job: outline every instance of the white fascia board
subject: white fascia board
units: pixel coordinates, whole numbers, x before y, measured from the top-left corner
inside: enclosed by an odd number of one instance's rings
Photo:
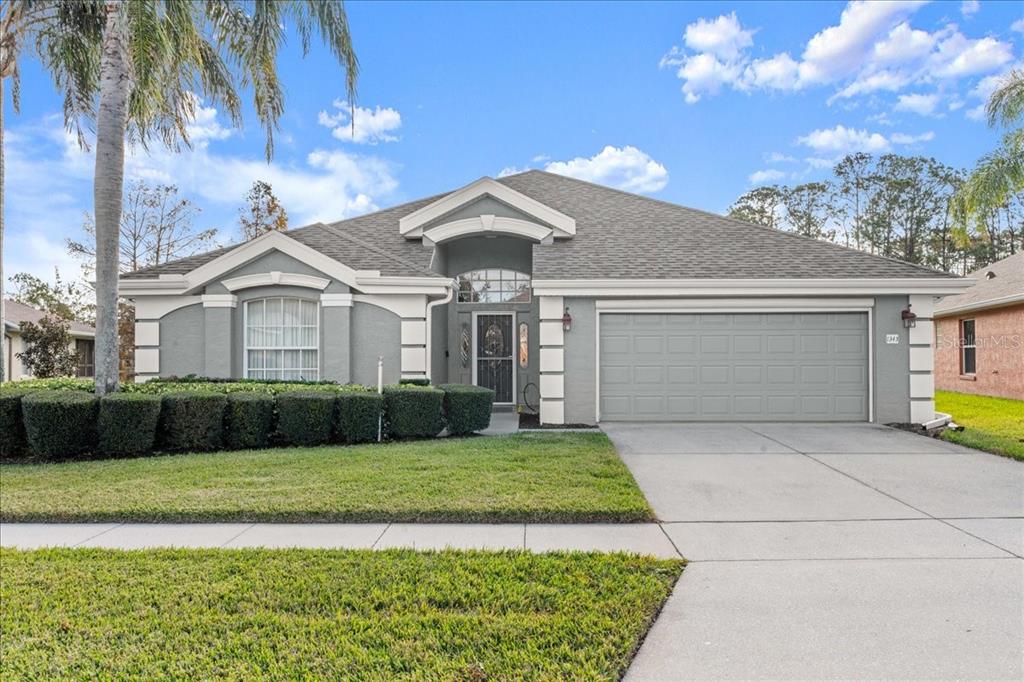
[[[411,238],[420,236],[424,225],[484,196],[489,196],[509,206],[552,226],[556,231],[568,236],[576,235],[576,220],[489,177],[484,177],[446,196],[399,219],[400,234]]]
[[[933,318],[941,318],[967,312],[971,312],[1004,307],[1020,303],[1024,303],[1024,292],[1022,293],[989,299],[934,311]]]
[[[187,285],[184,275],[161,275],[156,278],[145,278],[119,279],[118,286],[118,293],[125,296],[138,295],[164,295],[178,291],[183,291]]]
[[[454,239],[476,234],[501,234],[520,237],[543,244],[551,244],[555,232],[551,228],[532,222],[520,219],[485,214],[446,223],[433,227],[421,234],[425,245],[436,245]]]
[[[322,291],[330,284],[330,280],[309,275],[276,271],[271,271],[222,280],[221,282],[229,291],[233,291],[261,286],[275,285],[294,286],[316,289]]]
[[[897,278],[875,279],[726,279],[566,280],[534,280],[532,285],[534,296],[631,297],[704,296],[747,296],[784,295],[803,296],[812,295],[827,296],[845,295],[926,294],[944,295],[960,293],[973,285],[974,280],[945,278]]]

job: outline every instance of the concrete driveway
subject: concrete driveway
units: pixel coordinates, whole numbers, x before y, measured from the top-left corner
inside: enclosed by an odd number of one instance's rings
[[[631,680],[726,679],[1024,679],[1024,464],[879,426],[863,424],[612,424],[604,426],[662,522],[665,533],[691,562],[642,647],[627,677]]]

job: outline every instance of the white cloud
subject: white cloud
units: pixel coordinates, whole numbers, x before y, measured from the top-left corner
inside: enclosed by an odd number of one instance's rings
[[[540,163],[548,161],[551,157],[546,154],[539,154],[532,157],[531,161],[535,163]]]
[[[883,134],[848,128],[842,125],[838,125],[830,129],[819,129],[797,139],[798,143],[820,152],[832,152],[842,154],[856,152],[884,152],[890,148],[890,143]]]
[[[858,0],[849,3],[842,13],[838,25],[828,27],[811,38],[806,45],[800,69],[801,80],[810,83],[829,83],[858,72],[878,39],[906,17],[918,9],[924,2],[869,2]]]
[[[684,81],[682,88],[687,103],[693,104],[699,101],[702,93],[717,94],[722,85],[735,82],[741,73],[741,69],[739,65],[722,62],[714,55],[707,53],[704,53],[684,58],[676,74]]]
[[[1011,24],[1010,29],[1015,32],[1024,33],[1024,18],[1022,18],[1017,20]]]
[[[748,178],[751,185],[758,185],[785,179],[788,174],[777,169],[764,169],[753,172]]]
[[[963,0],[960,9],[962,15],[966,18],[970,18],[979,11],[981,6],[979,0]]]
[[[498,171],[497,177],[500,178],[521,173],[531,169],[528,167],[522,168],[514,166],[507,166]]]
[[[954,23],[931,31],[913,28],[909,19],[925,2],[917,0],[909,2],[855,0],[847,4],[836,24],[823,28],[808,39],[799,57],[786,50],[767,57],[753,58],[753,36],[757,29],[743,27],[735,12],[712,19],[701,19],[687,26],[683,45],[674,47],[660,61],[660,67],[675,67],[686,102],[693,104],[726,88],[746,92],[754,90],[794,91],[817,87],[834,87],[831,102],[882,92],[898,93],[915,86],[939,86],[943,93],[953,93],[960,80],[994,71],[1013,60],[1013,45],[991,36],[972,38],[964,35]]]
[[[763,156],[767,163],[789,163],[798,161],[795,157],[779,152],[772,152]]]
[[[643,193],[654,193],[665,187],[669,178],[666,168],[642,151],[632,146],[616,147],[609,145],[590,158],[578,157],[568,161],[556,161],[548,163],[545,168],[547,171],[614,187],[628,191]]]
[[[743,29],[740,24],[734,11],[729,15],[722,15],[711,21],[702,18],[686,27],[684,37],[685,45],[696,52],[709,53],[727,61],[732,61],[739,57],[740,53],[753,44],[752,38],[754,31]]]
[[[818,169],[830,169],[836,165],[836,163],[843,157],[839,156],[839,157],[830,158],[814,157],[808,157],[803,160],[811,167]]]
[[[939,77],[956,78],[975,75],[992,71],[1013,60],[1012,46],[991,37],[987,37],[975,40],[969,39],[958,32],[954,32],[950,36],[939,42],[936,52],[929,59],[929,72]]]
[[[176,154],[154,144],[149,154],[137,147],[126,150],[126,180],[140,179],[177,184],[183,196],[193,200],[203,211],[196,220],[196,228],[218,227],[223,244],[237,238],[236,211],[254,180],[267,180],[289,213],[292,227],[319,220],[338,220],[373,210],[397,189],[396,169],[388,160],[338,149],[321,149],[304,156],[267,163],[260,159],[223,153],[217,144],[226,137],[216,115],[205,111],[196,119],[193,146]],[[6,274],[25,271],[50,280],[57,265],[66,276],[78,275],[77,261],[67,256],[63,243],[65,238],[80,239],[84,212],[92,212],[92,178],[95,155],[80,149],[73,136],[64,131],[60,117],[49,117],[17,126],[5,135],[7,192],[4,261]]]
[[[319,111],[318,124],[331,129],[333,137],[340,140],[353,142],[359,144],[373,144],[396,141],[400,138],[393,134],[402,126],[401,115],[397,110],[390,108],[382,108],[379,104],[373,109],[356,106],[354,110],[354,130],[352,123],[352,110],[348,102],[336,100],[332,103],[337,113],[330,114],[326,111]]]
[[[768,59],[755,59],[744,69],[743,87],[748,87],[783,90],[792,90],[798,86],[799,78],[799,64],[786,53],[782,53]]]
[[[818,152],[831,153],[838,156],[855,152],[882,153],[890,151],[893,145],[914,145],[934,139],[934,133],[930,131],[915,135],[896,132],[887,137],[880,133],[837,125],[830,129],[819,129],[797,139],[797,143],[811,148]],[[819,167],[810,159],[806,159],[811,166]],[[824,165],[825,159],[820,159]]]
[[[914,94],[900,95],[894,108],[899,111],[906,111],[925,116],[933,115],[940,99],[938,94]]]
[[[913,135],[902,133],[893,133],[889,139],[893,144],[904,145],[913,145],[933,140],[935,136],[933,132],[929,131],[917,135]]]

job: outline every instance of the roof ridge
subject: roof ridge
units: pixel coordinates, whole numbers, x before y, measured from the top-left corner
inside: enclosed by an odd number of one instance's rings
[[[422,268],[422,267],[393,255],[348,233],[334,224],[330,224],[320,223],[319,226],[333,234],[349,241],[378,255],[422,273],[429,276],[440,277],[438,274]]]
[[[895,258],[871,253],[833,242],[819,239],[751,222],[701,209],[681,205],[665,200],[647,196],[592,182],[539,169],[531,169],[520,173],[504,177],[513,177],[533,173],[537,173],[552,176],[650,202],[665,205],[672,208],[686,210],[724,220],[743,226],[756,228],[776,234],[807,241],[850,252],[884,260],[928,272],[945,277],[957,277],[949,273],[922,265],[912,263]]]

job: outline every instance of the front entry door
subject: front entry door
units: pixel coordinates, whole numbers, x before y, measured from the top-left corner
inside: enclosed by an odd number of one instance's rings
[[[476,313],[475,318],[475,331],[474,384],[493,389],[495,393],[495,403],[504,404],[511,404],[515,402],[515,393],[514,378],[515,374],[513,329],[514,325],[514,313]]]

